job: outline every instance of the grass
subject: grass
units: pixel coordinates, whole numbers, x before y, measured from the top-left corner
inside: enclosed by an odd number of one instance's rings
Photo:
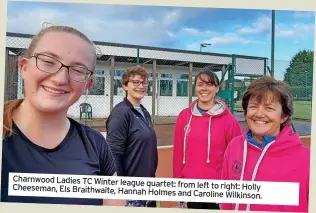
[[[311,102],[309,101],[294,101],[294,112],[293,119],[298,120],[308,120],[310,121],[312,116],[311,113]],[[235,105],[235,111],[239,111],[238,112],[242,111],[241,102],[242,101],[237,101]]]

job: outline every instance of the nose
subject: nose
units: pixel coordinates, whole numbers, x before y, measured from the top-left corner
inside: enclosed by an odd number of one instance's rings
[[[265,110],[263,106],[259,106],[256,111],[255,114],[257,117],[263,117],[265,115],[264,110]]]
[[[62,85],[67,84],[69,79],[68,78],[68,69],[66,67],[62,67],[59,71],[51,76],[53,82],[58,85]]]
[[[201,88],[203,90],[207,90],[207,85],[205,84],[203,84]]]

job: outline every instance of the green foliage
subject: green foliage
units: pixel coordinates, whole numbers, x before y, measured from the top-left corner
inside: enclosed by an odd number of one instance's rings
[[[307,50],[301,50],[291,59],[289,67],[286,70],[286,72],[284,76],[284,81],[287,83],[291,86],[311,86],[312,84],[313,74],[312,69],[313,71],[313,51]]]

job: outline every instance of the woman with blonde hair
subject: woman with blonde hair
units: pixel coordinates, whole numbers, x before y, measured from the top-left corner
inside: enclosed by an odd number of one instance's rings
[[[64,26],[53,26],[42,29],[32,40],[26,54],[20,57],[18,65],[24,82],[25,99],[8,101],[4,104],[3,127],[3,150],[2,157],[1,202],[41,203],[93,205],[117,205],[120,203],[113,200],[91,199],[15,196],[8,196],[8,177],[10,172],[21,173],[38,173],[109,176],[116,175],[116,167],[110,150],[102,134],[67,117],[67,111],[93,83],[93,75],[96,64],[96,54],[93,43],[82,33],[73,28]]]

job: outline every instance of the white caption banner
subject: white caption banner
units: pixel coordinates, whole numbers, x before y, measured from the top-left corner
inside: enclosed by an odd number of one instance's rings
[[[177,179],[169,178],[148,178],[126,177],[116,177],[73,175],[40,174],[18,173],[9,173],[9,196],[21,196],[54,197],[86,198],[107,199],[138,200],[173,201],[198,202],[237,203],[261,204],[284,205],[298,205],[299,201],[299,183],[275,182],[226,181],[220,180]]]

